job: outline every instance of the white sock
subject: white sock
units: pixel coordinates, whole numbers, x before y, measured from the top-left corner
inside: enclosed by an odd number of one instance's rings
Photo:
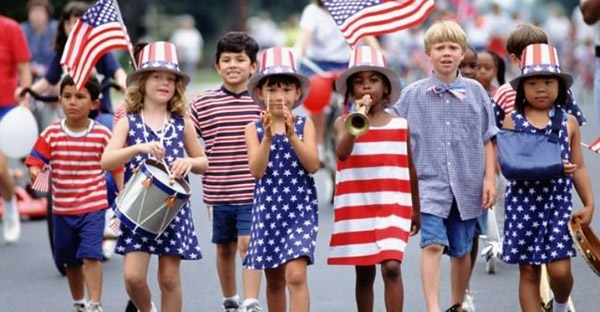
[[[86,301],[84,297],[83,299],[75,300],[74,299],[74,304],[86,305]]]
[[[568,312],[568,302],[562,303],[558,303],[554,298],[553,307],[553,312]]]
[[[235,295],[231,297],[223,297],[223,301],[230,300],[236,300],[234,301],[239,302],[240,300],[240,298],[238,294]]]
[[[256,299],[254,298],[248,298],[243,301],[243,305],[241,306],[247,307],[247,306],[256,302],[256,303],[260,302]]]
[[[5,201],[4,204],[4,210],[6,215],[14,214],[15,212],[19,212],[15,209],[17,209],[16,200],[16,196],[13,195],[13,196],[10,201]]]

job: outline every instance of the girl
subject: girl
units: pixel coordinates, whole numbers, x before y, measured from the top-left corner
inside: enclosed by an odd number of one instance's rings
[[[113,136],[102,158],[102,167],[113,169],[125,164],[125,182],[131,177],[134,169],[150,156],[165,161],[174,177],[184,177],[190,172],[200,174],[204,172],[208,165],[207,159],[197,139],[192,121],[186,115],[187,107],[183,89],[190,79],[178,69],[174,45],[167,42],[155,42],[144,47],[141,53],[138,69],[127,77],[128,87],[125,100],[128,116],[117,123]],[[120,225],[121,234],[118,239],[116,252],[124,255],[124,280],[127,293],[140,312],[156,311],[146,279],[151,254],[159,255],[158,277],[161,293],[161,311],[182,311],[182,299],[180,275],[180,259],[200,259],[201,255],[195,232],[189,205],[185,205],[163,234],[154,240],[138,235],[125,225]],[[183,157],[185,151],[189,157]]]
[[[260,73],[252,76],[248,85],[248,89],[255,102],[267,109],[260,120],[249,124],[245,129],[245,133],[250,171],[256,179],[251,232],[249,247],[243,264],[246,269],[264,269],[266,274],[268,311],[286,311],[286,285],[290,291],[290,309],[294,312],[309,311],[309,296],[306,273],[307,265],[313,264],[318,222],[318,210],[315,184],[311,175],[318,170],[319,165],[314,126],[309,118],[295,116],[290,110],[302,104],[308,93],[309,79],[296,73],[293,64],[293,58],[290,50],[278,47],[266,50],[262,57]]]
[[[415,235],[420,227],[420,216],[417,175],[411,158],[408,127],[405,119],[392,116],[385,111],[386,105],[397,102],[400,94],[398,76],[391,70],[386,68],[381,51],[367,47],[359,47],[353,51],[349,69],[342,73],[336,82],[336,89],[345,94],[346,101],[350,98],[354,99],[356,109],[366,107],[370,128],[367,133],[357,138],[344,127],[346,115],[335,120],[336,152],[337,158],[336,191],[334,200],[335,216],[335,227],[330,243],[328,264],[341,265],[354,265],[356,273],[356,301],[359,312],[373,311],[373,287],[376,271],[376,264],[381,264],[385,288],[385,303],[387,311],[403,311],[403,286],[400,267],[409,235]]]
[[[478,68],[478,56],[477,52],[473,46],[467,43],[467,49],[465,50],[465,54],[463,59],[460,63],[458,68],[461,75],[464,77],[472,79],[476,79]]]
[[[551,115],[562,114],[559,138],[561,146],[565,177],[547,180],[507,180],[506,193],[506,216],[502,257],[505,262],[519,264],[520,275],[519,296],[522,311],[540,311],[540,287],[541,265],[546,264],[550,281],[550,286],[554,294],[554,311],[567,312],[567,303],[573,284],[570,258],[576,256],[568,230],[568,225],[572,210],[571,188],[574,183],[584,207],[571,216],[579,219],[583,226],[589,224],[593,216],[594,203],[590,179],[584,161],[580,145],[580,131],[577,119],[556,106],[565,103],[568,89],[573,81],[571,76],[560,72],[556,50],[552,46],[544,44],[535,44],[527,47],[523,53],[522,75],[511,81],[513,88],[517,90],[515,105],[516,111],[506,116],[504,122],[504,128],[522,132],[533,132],[547,135],[551,132],[552,124]]]
[[[499,86],[505,84],[505,65],[504,61],[497,53],[487,50],[489,51],[483,51],[478,54],[478,65],[476,74],[476,78],[492,98],[494,96]],[[497,83],[498,84],[493,83],[495,78]]]

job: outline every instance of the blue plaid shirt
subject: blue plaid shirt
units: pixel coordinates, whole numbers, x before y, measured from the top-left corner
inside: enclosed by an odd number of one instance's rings
[[[421,211],[445,218],[449,215],[452,203],[455,198],[462,221],[478,217],[482,212],[482,198],[485,163],[484,144],[496,135],[499,130],[496,126],[492,104],[488,95],[481,85],[474,80],[459,76],[449,86],[461,86],[466,88],[466,97],[461,101],[449,92],[445,92],[439,95],[427,90],[432,86],[444,84],[437,76],[433,75],[409,85],[402,92],[401,99],[392,107],[398,115],[407,119],[410,127],[412,156],[416,167],[419,184]]]

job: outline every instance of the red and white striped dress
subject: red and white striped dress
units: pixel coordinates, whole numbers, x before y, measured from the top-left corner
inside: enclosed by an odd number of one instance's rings
[[[328,264],[341,265],[373,265],[388,260],[402,261],[410,230],[412,209],[411,189],[408,166],[407,141],[407,121],[403,118],[395,117],[384,127],[370,127],[370,131],[356,139],[351,155],[344,161],[337,161],[336,188],[334,203],[334,231],[331,237]]]

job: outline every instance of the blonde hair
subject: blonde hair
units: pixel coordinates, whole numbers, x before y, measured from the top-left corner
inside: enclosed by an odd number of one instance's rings
[[[467,40],[467,36],[463,29],[459,26],[456,22],[448,20],[443,20],[436,23],[429,28],[426,33],[424,40],[425,52],[429,53],[431,48],[434,44],[446,42],[452,42],[457,44],[461,47],[463,51],[466,51]]]
[[[139,114],[142,110],[144,106],[145,85],[146,81],[153,71],[149,71],[141,74],[135,78],[127,88],[125,98],[125,107],[128,114]],[[176,114],[182,117],[185,117],[188,111],[188,106],[185,94],[185,88],[181,79],[177,79],[175,91],[173,97],[167,102],[167,111],[173,114]]]

